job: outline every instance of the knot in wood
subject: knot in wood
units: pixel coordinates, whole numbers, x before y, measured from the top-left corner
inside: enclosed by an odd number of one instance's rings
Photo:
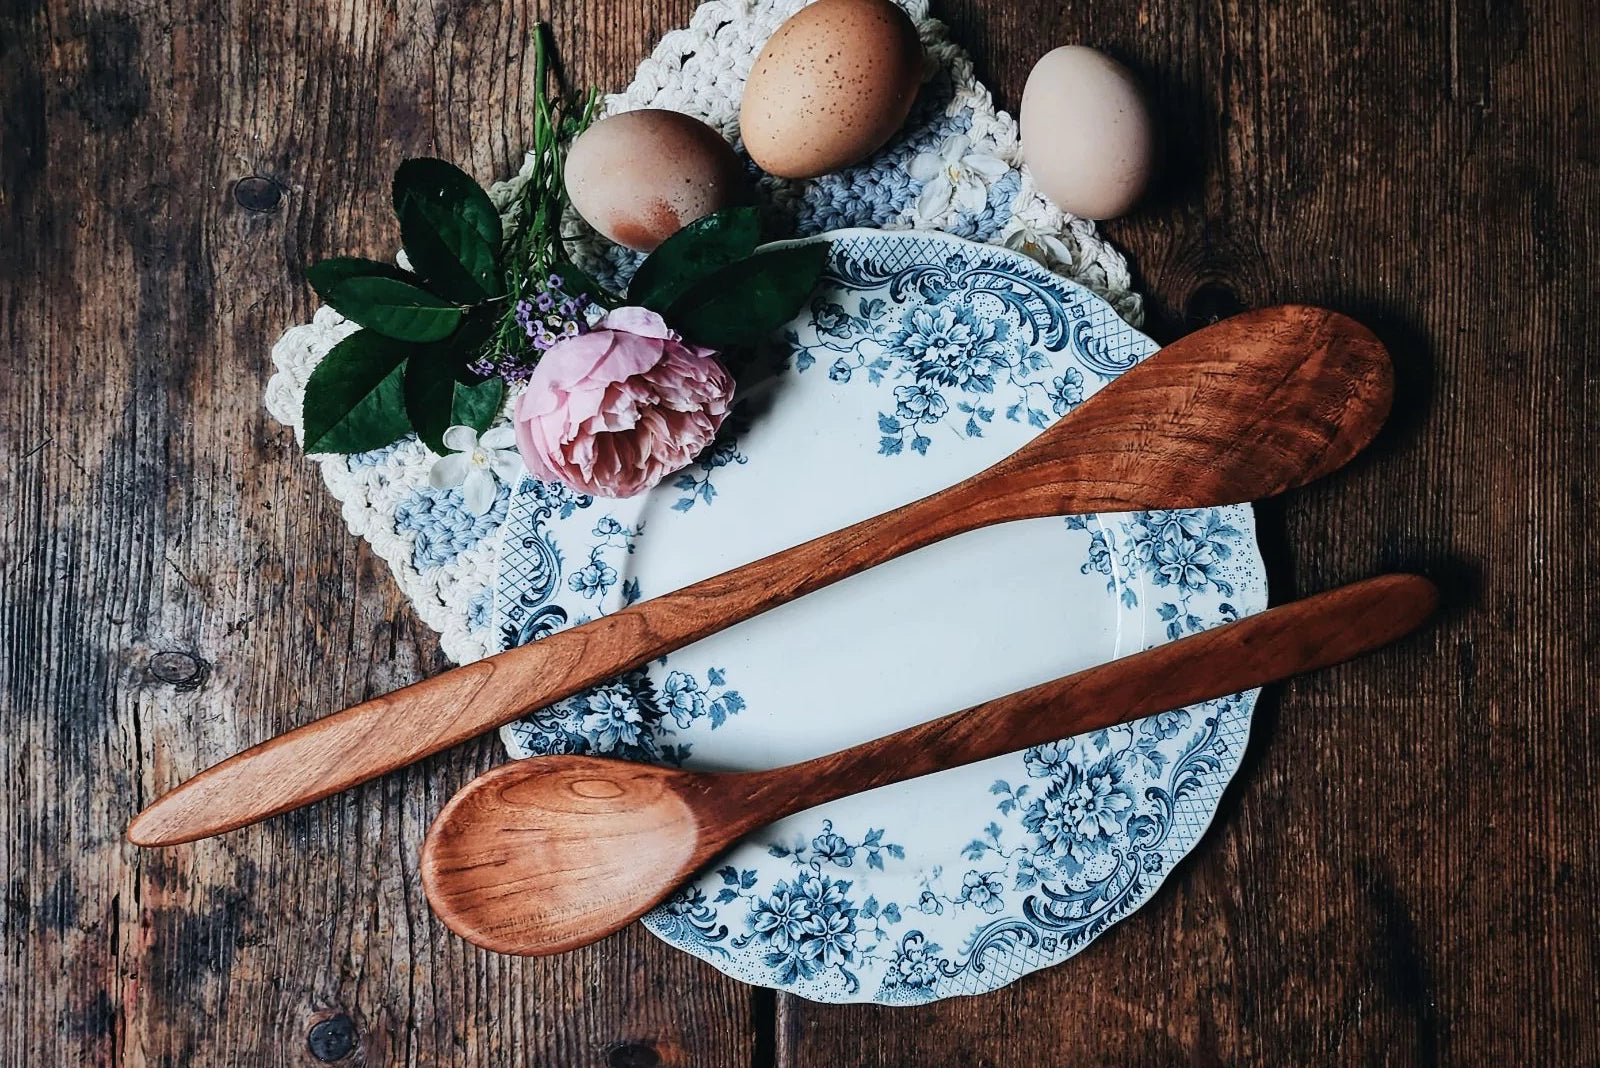
[[[309,1030],[307,1036],[308,1049],[317,1060],[327,1063],[335,1062],[344,1059],[354,1050],[356,1043],[356,1029],[354,1021],[346,1014],[339,1013],[316,1022]]]
[[[616,1043],[606,1050],[606,1062],[609,1068],[656,1068],[661,1060],[659,1053],[650,1045],[644,1042],[633,1041]]]
[[[188,653],[174,650],[157,652],[149,661],[148,668],[151,675],[158,680],[184,690],[194,689],[203,683],[210,667],[202,660]]]
[[[1183,314],[1186,326],[1191,332],[1238,314],[1246,309],[1246,305],[1229,285],[1219,281],[1209,281],[1198,286],[1185,301]]]
[[[282,199],[282,188],[272,179],[259,176],[251,176],[239,180],[234,186],[233,193],[235,201],[247,211],[264,213],[276,210]]]

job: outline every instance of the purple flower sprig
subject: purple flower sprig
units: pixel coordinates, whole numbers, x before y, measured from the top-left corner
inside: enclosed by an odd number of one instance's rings
[[[561,275],[552,273],[542,280],[532,292],[516,302],[514,309],[515,321],[526,342],[522,345],[490,348],[469,366],[472,371],[481,376],[498,376],[515,385],[525,381],[542,355],[560,341],[587,333],[590,329],[590,310],[595,305],[587,292],[568,293]]]
[[[525,299],[516,304],[516,319],[535,348],[541,352],[546,351],[560,340],[588,332],[589,326],[586,312],[592,302],[587,292],[571,296],[563,289],[564,281],[560,275],[552,274],[547,278],[545,287],[538,291],[531,302]]]

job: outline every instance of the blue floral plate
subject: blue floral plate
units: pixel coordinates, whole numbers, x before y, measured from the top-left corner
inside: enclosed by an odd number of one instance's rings
[[[503,648],[526,642],[906,503],[965,478],[1010,453],[1156,348],[1095,295],[1013,252],[934,233],[855,230],[832,233],[828,272],[810,308],[784,330],[765,381],[749,386],[722,439],[692,468],[640,499],[603,501],[525,478],[509,503],[493,617]],[[1203,833],[1246,744],[1253,691],[825,805],[756,833],[642,922],[659,936],[736,977],[820,1001],[910,1003],[988,991],[1072,955],[1145,901]],[[885,565],[696,644],[503,729],[511,754],[588,752],[709,769],[761,768],[811,757],[1263,609],[1267,592],[1249,507],[1031,520],[970,533]]]

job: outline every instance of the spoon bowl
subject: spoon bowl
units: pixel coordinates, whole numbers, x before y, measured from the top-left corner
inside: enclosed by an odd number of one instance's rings
[[[694,801],[714,791],[719,777],[581,756],[537,757],[493,770],[453,797],[434,823],[422,876],[426,892],[452,927],[482,946],[510,953],[552,953],[574,948],[631,922],[661,899],[661,887],[678,885],[703,863],[721,839],[703,834]],[[494,823],[498,831],[488,842],[471,830]],[[572,921],[581,918],[582,935],[573,940]],[[497,907],[513,899],[516,909]]]

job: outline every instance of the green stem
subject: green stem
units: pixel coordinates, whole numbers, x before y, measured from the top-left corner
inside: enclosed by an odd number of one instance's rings
[[[491,362],[497,364],[510,360],[527,361],[529,354],[527,339],[516,319],[516,302],[531,297],[549,274],[558,272],[569,263],[559,228],[568,202],[563,177],[564,154],[563,141],[581,133],[591,123],[599,105],[599,92],[593,89],[581,101],[557,86],[551,89],[550,28],[541,22],[535,32],[533,136],[530,152],[534,163],[528,178],[520,192],[506,255],[507,295],[499,323],[485,350]],[[607,295],[595,291],[592,295],[602,299]]]

